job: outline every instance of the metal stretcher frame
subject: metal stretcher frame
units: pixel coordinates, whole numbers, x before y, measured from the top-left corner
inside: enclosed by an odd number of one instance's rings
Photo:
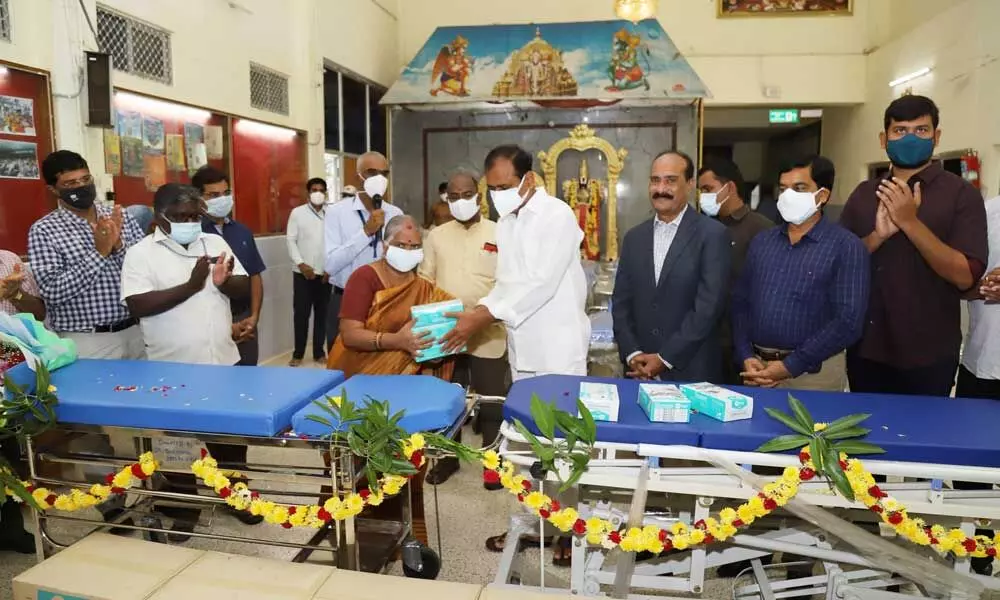
[[[153,429],[64,424],[60,423],[53,431],[63,435],[61,442],[80,435],[115,435],[132,437],[136,456],[124,457],[68,452],[59,448],[39,447],[35,439],[27,438],[26,451],[30,480],[33,485],[87,489],[94,483],[41,476],[42,464],[72,465],[116,471],[136,461],[138,455],[152,449],[152,440],[158,438],[186,438],[202,442],[254,447],[310,449],[331,454],[329,474],[325,474],[326,468],[294,465],[253,465],[219,464],[222,469],[239,471],[248,481],[259,481],[330,486],[333,494],[341,495],[355,489],[363,474],[355,467],[354,456],[346,445],[315,438],[239,436]],[[333,522],[318,531],[307,544],[197,531],[187,535],[191,537],[299,549],[293,561],[304,562],[314,550],[333,552],[337,567],[356,571],[375,562],[380,563],[376,571],[384,571],[393,556],[412,530],[410,485],[406,485],[400,522],[390,522],[361,518]],[[32,510],[32,518],[36,533],[36,553],[39,563],[49,555],[49,550],[69,546],[55,540],[48,530],[46,522],[59,520],[94,525],[93,531],[114,528],[142,531],[146,535],[158,540],[172,532],[157,521],[136,521],[133,525],[100,522],[51,511]],[[152,513],[154,504],[173,503],[187,507],[208,508],[224,505],[225,501],[200,484],[198,490],[208,490],[208,495],[154,489],[154,483],[163,480],[155,475],[138,487],[129,489],[126,495],[137,499],[115,520],[120,521],[131,514]],[[365,564],[359,536],[362,532],[372,532],[391,540],[375,549],[379,556]],[[477,404],[478,396],[468,396],[465,407],[451,425],[437,432],[453,439]],[[287,490],[266,490],[267,495],[316,499],[322,492],[298,492]],[[190,474],[189,470],[162,468],[157,473]],[[437,526],[438,554],[441,550],[440,526]],[[438,497],[434,493],[434,512],[439,513]],[[427,458],[433,462],[439,457],[431,450]]]
[[[627,591],[636,589],[699,594],[704,590],[705,570],[736,562],[752,560],[754,584],[734,589],[734,598],[786,598],[825,594],[827,598],[862,598],[871,600],[909,597],[884,590],[902,582],[858,553],[834,548],[833,536],[790,515],[777,514],[763,521],[763,525],[736,536],[731,542],[666,555],[630,569],[625,590],[612,589],[612,597],[663,600],[664,596],[648,596]],[[715,458],[744,466],[780,468],[799,465],[796,457],[788,455],[710,450],[691,446],[611,443],[597,442],[595,456],[579,483],[581,517],[598,516],[620,523],[628,523],[628,514],[614,505],[642,503],[643,525],[668,526],[679,520],[690,524],[704,518],[726,506],[734,507],[759,491],[742,480],[708,462]],[[920,481],[879,484],[882,488],[908,507],[908,512],[948,526],[959,526],[970,536],[976,528],[990,527],[986,521],[1000,522],[1000,490],[961,491],[945,489],[943,481],[950,480],[1000,484],[1000,468],[866,460],[865,467],[874,474]],[[621,570],[605,567],[612,554],[574,537],[570,578],[571,593],[589,596],[601,595],[603,586],[613,586]],[[825,481],[802,482],[797,499],[844,514],[851,520],[878,532],[877,520],[870,511],[830,492]],[[781,552],[814,559],[824,565],[825,575],[782,582],[771,582],[759,558]],[[537,460],[524,439],[508,420],[501,428],[500,454],[530,477],[529,468]],[[518,543],[507,544],[493,585],[507,586],[521,579],[515,566]],[[519,540],[522,535],[537,535],[541,524],[536,516],[523,513],[511,517],[509,539]],[[1000,590],[1000,581],[970,573],[968,558],[954,561],[953,570],[976,578],[989,590]],[[647,492],[652,505],[668,510],[651,511],[644,502]],[[612,551],[620,564],[624,553]],[[543,552],[539,570],[546,569]],[[849,565],[860,570],[844,570],[841,565]],[[547,480],[556,481],[555,475],[549,472]],[[632,456],[618,458],[622,452]]]

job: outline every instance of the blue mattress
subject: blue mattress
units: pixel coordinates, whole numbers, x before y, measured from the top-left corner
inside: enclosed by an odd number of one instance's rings
[[[344,378],[342,372],[325,370],[259,367],[215,366],[143,361],[80,360],[53,373],[52,382],[58,389],[59,404],[56,411],[59,422],[77,424],[159,429],[250,436],[274,436],[290,428],[292,415],[313,399],[342,382]],[[34,374],[23,364],[9,372],[16,382],[33,384]]]
[[[402,409],[406,413],[399,425],[409,433],[442,429],[453,424],[465,408],[465,392],[462,387],[431,376],[386,376],[356,375],[327,393],[313,397],[319,401],[326,401],[326,395],[336,396],[345,391],[348,399],[358,406],[368,399],[389,401],[392,414]],[[307,415],[316,415],[332,420],[330,415],[312,403],[308,403],[292,416],[292,427],[297,436],[320,437],[331,432],[326,426],[307,419]]]
[[[993,467],[1000,467],[1000,438],[996,433],[996,424],[1000,422],[1000,402],[990,400],[825,392],[793,391],[794,395],[806,405],[816,421],[830,421],[854,413],[872,413],[865,425],[872,430],[866,440],[885,449],[887,453],[877,458],[887,460]],[[552,375],[519,381],[510,389],[504,411],[506,420],[519,419],[527,425],[531,423],[530,400],[534,393],[544,400],[555,400],[561,409],[574,410],[580,381],[593,381],[617,384],[621,403],[618,423],[598,423],[597,432],[599,441],[611,442],[690,445],[714,449],[752,452],[767,440],[791,432],[766,414],[765,407],[774,407],[789,413],[786,390],[735,387],[731,388],[754,398],[754,418],[747,420],[724,423],[695,413],[688,424],[650,423],[637,403],[638,385],[637,381]]]

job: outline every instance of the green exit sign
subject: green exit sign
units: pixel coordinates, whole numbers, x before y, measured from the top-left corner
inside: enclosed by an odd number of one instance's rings
[[[799,123],[799,111],[796,109],[773,109],[769,111],[769,123],[774,124],[795,124]]]

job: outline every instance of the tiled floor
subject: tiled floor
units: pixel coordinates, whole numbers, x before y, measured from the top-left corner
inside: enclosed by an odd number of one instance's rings
[[[489,553],[484,546],[484,537],[505,531],[509,513],[516,503],[505,491],[489,492],[482,488],[481,469],[468,464],[448,481],[436,489],[439,503],[440,519],[435,516],[432,502],[435,488],[428,486],[427,499],[428,522],[432,547],[438,547],[434,533],[439,522],[442,541],[442,567],[439,580],[485,584],[492,582],[500,555]],[[303,542],[311,535],[311,531],[285,530],[265,523],[254,527],[252,531],[228,515],[219,514],[213,517],[215,530],[224,533],[240,533],[268,539]],[[237,553],[271,557],[286,560],[296,551],[268,546],[193,539],[187,546]],[[273,464],[319,465],[319,456],[316,452],[288,449],[251,449],[248,461]],[[10,579],[34,565],[34,557],[0,552],[0,598],[12,598]],[[58,540],[68,542],[78,538],[87,529],[75,524],[53,523],[50,528]],[[707,583],[704,598],[731,598],[730,580],[715,580]],[[538,550],[526,550],[523,558],[527,565],[538,565]],[[551,586],[554,579],[566,579],[567,569],[556,569],[546,577]],[[473,444],[481,440],[470,431],[466,431],[464,439]],[[284,365],[289,360],[287,356],[275,359],[271,364]],[[394,574],[402,574],[398,563],[389,571]],[[329,555],[317,554],[315,558],[320,559]]]

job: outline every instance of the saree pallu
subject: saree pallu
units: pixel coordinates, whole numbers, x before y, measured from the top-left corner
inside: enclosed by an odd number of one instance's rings
[[[394,350],[372,351],[351,350],[344,345],[341,333],[336,339],[328,357],[328,368],[342,370],[347,378],[357,374],[384,375],[431,375],[450,382],[454,369],[453,356],[431,364],[417,364],[409,353]],[[437,288],[427,280],[418,277],[409,283],[376,292],[364,326],[369,331],[385,333],[397,333],[411,320],[410,309],[414,306],[453,299],[450,295]],[[409,482],[412,500],[412,530],[415,538],[428,545],[423,488],[423,484],[427,469],[426,465]],[[406,496],[404,492],[385,501],[381,506],[366,508],[365,517],[383,520],[399,520]]]

